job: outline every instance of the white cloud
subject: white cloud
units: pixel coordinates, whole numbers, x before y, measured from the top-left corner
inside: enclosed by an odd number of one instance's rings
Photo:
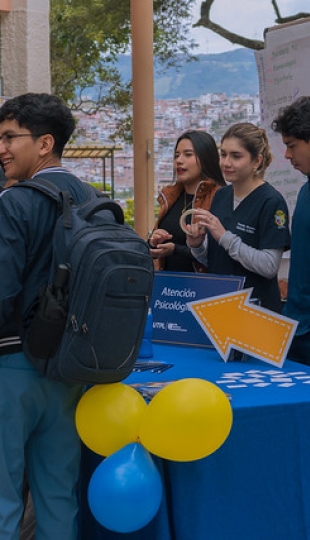
[[[249,38],[263,40],[263,35],[264,29],[274,25],[276,17],[270,0],[216,0],[211,9],[210,17],[212,21],[237,34],[243,35]],[[196,52],[207,53],[215,53],[227,51],[241,46],[239,45],[234,45],[212,32],[202,27],[192,28],[192,37],[199,45],[199,50]],[[306,12],[310,12],[309,0],[278,0],[278,5],[280,10],[281,16],[288,16],[302,11]],[[193,10],[193,23],[199,19],[202,0],[196,0],[196,4]]]

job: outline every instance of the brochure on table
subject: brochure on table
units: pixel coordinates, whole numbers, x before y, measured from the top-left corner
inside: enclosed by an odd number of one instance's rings
[[[151,304],[153,316],[153,341],[170,344],[195,346],[200,347],[213,348],[213,345],[203,329],[198,323],[188,306],[187,303],[221,295],[229,293],[243,289],[244,283],[244,277],[240,276],[233,276],[179,272],[169,272],[161,271],[155,273],[154,285]]]

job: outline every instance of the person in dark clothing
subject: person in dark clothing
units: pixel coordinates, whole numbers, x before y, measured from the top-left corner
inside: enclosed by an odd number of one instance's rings
[[[286,147],[285,156],[295,169],[306,175],[304,184],[299,192],[295,209],[292,218],[292,239],[290,265],[288,280],[288,288],[287,301],[284,307],[284,313],[299,322],[295,335],[288,353],[288,359],[310,366],[310,278],[309,274],[310,256],[309,240],[310,230],[310,96],[302,96],[290,105],[280,110],[278,116],[274,120],[271,126],[275,132],[282,134],[283,143]]]
[[[79,473],[80,457],[80,443],[74,420],[76,406],[82,394],[81,386],[67,384],[50,380],[35,370],[25,357],[16,317],[17,312],[20,325],[26,329],[33,319],[40,289],[47,283],[52,255],[52,235],[57,216],[57,205],[40,192],[30,189],[20,189],[13,182],[40,176],[53,182],[61,189],[70,192],[74,201],[81,203],[87,200],[87,188],[81,181],[61,166],[61,158],[64,147],[74,131],[75,123],[71,111],[58,97],[47,94],[28,93],[8,100],[0,107],[0,158],[7,180],[13,184],[2,191],[0,195],[0,381],[0,477],[0,528],[2,540],[18,540],[23,509],[22,489],[25,470],[32,495],[36,518],[36,539],[52,540],[56,538],[75,540],[77,532],[77,509],[76,486]]]
[[[210,273],[245,276],[245,288],[253,288],[252,297],[258,300],[261,306],[280,313],[282,307],[277,275],[283,252],[289,248],[290,241],[288,209],[285,200],[279,192],[264,180],[264,174],[272,158],[267,138],[264,130],[250,123],[233,124],[222,137],[220,152],[220,164],[224,177],[230,184],[215,194],[210,211],[198,210],[196,214],[197,223],[188,227],[187,244],[192,248],[192,254],[201,262],[207,265]]]
[[[215,192],[220,188],[226,185],[219,167],[219,156],[216,144],[212,136],[204,131],[190,130],[182,134],[176,142],[174,154],[174,175],[175,181],[170,185],[163,188],[158,197],[160,208],[156,224],[149,239],[152,255],[157,270],[178,271],[205,271],[205,268],[196,261],[186,244],[186,235],[179,225],[180,216],[188,210],[194,208],[200,208],[209,209]]]

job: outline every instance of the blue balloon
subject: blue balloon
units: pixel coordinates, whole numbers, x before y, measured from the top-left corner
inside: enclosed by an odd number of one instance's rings
[[[156,514],[161,503],[163,489],[160,474],[149,452],[138,443],[132,443],[125,446],[105,459],[95,470],[92,475],[88,488],[88,499],[90,510],[97,521],[109,530],[122,533],[135,531],[147,525]]]

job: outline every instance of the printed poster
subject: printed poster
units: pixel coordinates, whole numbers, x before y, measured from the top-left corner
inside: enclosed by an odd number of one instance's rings
[[[220,295],[237,291],[243,289],[245,278],[241,276],[233,276],[179,272],[173,272],[157,271],[155,275],[151,306],[153,317],[153,341],[168,344],[213,348],[213,345],[197,321],[188,307],[187,303]]]

